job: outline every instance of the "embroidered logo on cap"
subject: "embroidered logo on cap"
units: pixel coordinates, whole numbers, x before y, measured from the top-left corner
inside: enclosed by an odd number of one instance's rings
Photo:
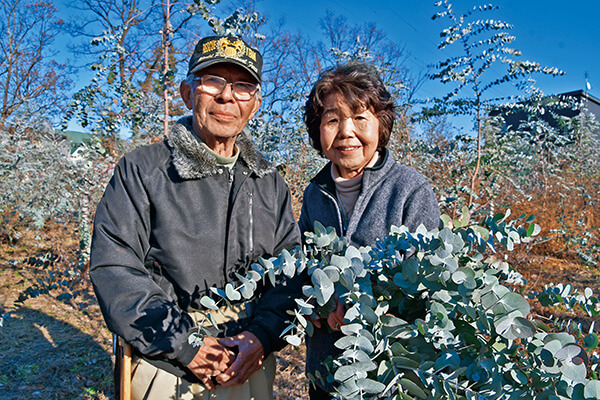
[[[222,37],[202,44],[202,55],[198,60],[198,62],[203,61],[205,59],[213,57],[220,57],[234,59],[243,63],[248,67],[252,68],[254,71],[258,72],[257,67],[246,59],[248,58],[256,63],[256,52],[252,49],[246,46],[242,40],[236,38],[226,37]]]

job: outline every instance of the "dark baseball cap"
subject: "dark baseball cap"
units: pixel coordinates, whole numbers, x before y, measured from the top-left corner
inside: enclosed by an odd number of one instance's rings
[[[193,53],[189,61],[188,75],[193,74],[212,65],[219,63],[230,63],[241,66],[245,69],[260,83],[262,82],[262,57],[258,50],[251,48],[243,39],[233,36],[212,36],[201,39],[196,45]]]

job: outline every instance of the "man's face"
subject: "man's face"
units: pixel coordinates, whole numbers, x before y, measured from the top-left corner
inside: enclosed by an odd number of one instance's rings
[[[262,100],[258,94],[246,101],[237,100],[233,95],[231,84],[226,86],[220,94],[213,95],[203,92],[199,80],[194,80],[191,86],[186,82],[181,83],[180,90],[183,99],[187,107],[193,111],[193,126],[195,133],[210,147],[214,149],[215,142],[235,142],[235,139],[258,110]],[[255,83],[255,79],[244,69],[233,64],[222,63],[208,67],[198,72],[195,76],[212,75],[222,77],[229,83],[241,81]]]

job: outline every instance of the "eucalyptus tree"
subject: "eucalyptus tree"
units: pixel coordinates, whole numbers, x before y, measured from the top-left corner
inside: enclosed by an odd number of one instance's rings
[[[325,162],[310,145],[303,121],[304,104],[313,85],[322,71],[338,64],[355,59],[364,60],[373,64],[395,96],[402,121],[406,121],[407,104],[411,97],[414,84],[408,70],[404,67],[405,54],[402,46],[388,39],[387,35],[372,22],[351,23],[344,17],[328,13],[321,19],[319,32],[304,32],[290,33],[283,23],[270,23],[267,18],[258,18],[246,33],[249,39],[262,52],[264,61],[262,90],[263,100],[260,113],[253,120],[251,125],[254,138],[259,146],[283,171],[295,199],[300,200],[304,189],[310,180]],[[250,10],[256,10],[253,0],[246,0],[245,5]],[[405,132],[409,129],[398,127],[399,131]]]
[[[557,76],[564,73],[556,68],[543,67],[537,62],[520,60],[521,52],[509,46],[516,39],[508,32],[513,28],[509,23],[495,19],[477,19],[481,13],[492,13],[500,7],[492,5],[476,6],[462,14],[457,11],[450,0],[443,0],[434,4],[443,10],[436,13],[432,19],[447,19],[448,25],[440,34],[442,41],[437,48],[454,51],[453,55],[435,65],[435,71],[430,78],[445,84],[452,84],[452,88],[444,97],[433,99],[433,105],[423,108],[422,117],[426,118],[436,115],[468,115],[474,117],[477,149],[474,170],[471,177],[469,192],[469,205],[477,195],[477,187],[483,151],[484,123],[490,106],[507,103],[521,98],[535,91],[532,75],[538,73]],[[516,95],[499,96],[493,93],[508,84],[514,85]]]
[[[555,250],[579,256],[581,261],[591,266],[600,265],[600,224],[597,217],[600,194],[597,189],[600,178],[600,124],[581,102],[572,97],[561,96],[533,96],[529,99],[494,111],[495,117],[486,125],[487,173],[486,189],[509,204],[537,203],[545,215],[547,229],[543,232],[554,244]]]
[[[266,103],[265,112],[279,119],[290,121],[295,125],[303,125],[301,117],[298,112],[302,110],[306,99],[313,85],[322,71],[338,64],[353,60],[362,60],[372,63],[378,70],[387,86],[396,98],[400,109],[411,100],[416,81],[405,66],[406,54],[402,45],[389,39],[386,33],[373,22],[352,23],[344,16],[327,12],[319,21],[320,31],[311,33],[301,32],[293,34],[285,30],[282,24],[265,24],[262,34],[263,39],[258,41],[259,48],[265,49],[265,93],[263,93]],[[265,30],[270,28],[270,33],[265,34]]]
[[[105,0],[100,1],[80,0],[75,5],[82,13],[81,22],[71,24],[72,32],[79,32],[90,41],[83,46],[94,60],[90,65],[95,74],[91,82],[75,94],[66,120],[76,118],[83,126],[103,135],[116,136],[123,127],[129,128],[134,137],[143,133],[151,137],[160,136],[159,131],[166,136],[166,127],[169,119],[184,112],[183,104],[179,101],[177,76],[182,77],[178,67],[185,64],[198,37],[211,33],[234,32],[251,17],[239,10],[220,19],[215,8],[220,0]],[[163,130],[157,130],[162,122]]]
[[[32,111],[41,113],[57,111],[66,99],[65,94],[70,85],[69,71],[66,65],[55,62],[56,50],[54,44],[64,25],[64,21],[57,17],[56,10],[52,3],[33,0],[0,0],[0,64],[0,127],[4,126],[5,122],[18,111],[27,108]]]

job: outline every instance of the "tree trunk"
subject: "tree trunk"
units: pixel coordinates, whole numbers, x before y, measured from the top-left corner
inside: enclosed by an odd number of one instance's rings
[[[164,117],[163,123],[164,137],[168,137],[169,127],[169,107],[168,84],[169,58],[170,25],[170,9],[171,7],[170,0],[166,0],[165,14],[165,22],[163,32],[164,58],[163,75],[162,79],[163,91]]]

